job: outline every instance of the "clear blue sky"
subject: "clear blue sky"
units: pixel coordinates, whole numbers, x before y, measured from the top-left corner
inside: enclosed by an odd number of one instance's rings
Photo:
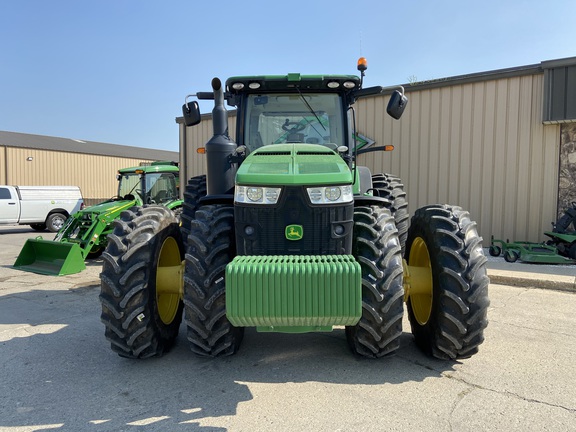
[[[332,73],[355,74],[357,57],[368,58],[367,85],[390,85],[406,83],[415,78],[420,81],[538,63],[547,60],[576,56],[576,0],[485,0],[480,2],[407,0],[391,2],[384,0],[329,1],[297,0],[283,2],[257,0],[227,1],[67,0],[0,0],[0,130],[46,135],[178,151],[178,128],[175,122],[186,94],[210,90],[211,77],[226,78],[233,75],[302,73],[315,74]]]

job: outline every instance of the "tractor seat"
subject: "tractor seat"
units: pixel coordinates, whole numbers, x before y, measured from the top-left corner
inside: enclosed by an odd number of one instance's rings
[[[286,140],[287,143],[303,143],[304,141],[304,134],[300,133],[289,133]]]

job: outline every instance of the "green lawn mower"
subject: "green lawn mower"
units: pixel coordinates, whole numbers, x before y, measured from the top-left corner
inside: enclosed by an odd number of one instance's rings
[[[515,262],[519,259],[524,262],[533,263],[556,264],[572,264],[576,263],[576,216],[576,202],[572,202],[572,207],[567,209],[563,216],[553,223],[553,231],[543,233],[552,239],[542,243],[519,241],[512,242],[495,239],[492,235],[489,251],[489,255],[497,257],[502,255],[507,262]]]

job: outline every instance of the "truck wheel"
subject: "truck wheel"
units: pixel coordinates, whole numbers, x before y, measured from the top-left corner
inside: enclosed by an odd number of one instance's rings
[[[354,213],[354,234],[353,253],[362,268],[362,316],[357,325],[346,327],[346,334],[349,345],[353,352],[362,356],[375,358],[394,353],[399,347],[402,330],[403,302],[403,267],[398,235],[393,218],[388,209],[376,206],[356,207]]]
[[[161,206],[135,207],[121,213],[120,218],[113,222],[113,232],[107,236],[108,244],[103,256],[100,299],[102,308],[101,320],[105,325],[105,335],[111,344],[112,349],[122,357],[135,358],[145,358],[162,355],[174,345],[182,318],[183,305],[180,299],[181,280],[182,276],[179,272],[184,255],[184,248],[178,224],[170,209]]]
[[[488,290],[489,281],[486,270],[486,258],[483,253],[481,240],[476,229],[476,223],[470,219],[469,213],[458,207],[436,205],[418,209],[412,219],[408,236],[406,256],[408,263],[408,272],[416,273],[412,267],[419,267],[420,283],[409,286],[407,306],[409,319],[416,343],[425,353],[441,359],[467,358],[477,352],[479,345],[484,341],[483,330],[487,326]],[[422,283],[422,273],[424,273],[424,283]]]
[[[47,228],[46,224],[42,223],[38,223],[34,224],[30,224],[30,227],[36,231],[43,231]]]
[[[185,320],[192,351],[201,356],[222,356],[234,354],[239,348],[244,332],[244,327],[233,327],[226,317],[225,294],[225,267],[234,258],[236,250],[234,236],[234,210],[232,205],[208,205],[199,208],[192,223],[187,247],[184,286]]]
[[[409,219],[408,204],[403,184],[399,178],[388,174],[381,174],[372,175],[373,188],[378,190],[378,196],[389,199],[392,203],[389,209],[393,215],[398,233],[402,254],[404,255],[409,223]]]
[[[199,205],[199,199],[206,195],[206,175],[203,175],[190,178],[185,188],[183,207],[181,215],[181,228],[185,242],[190,231],[191,222],[194,218],[195,213]]]
[[[46,225],[47,229],[51,232],[57,232],[61,229],[65,222],[67,218],[67,216],[61,213],[52,213],[47,217],[46,221]]]

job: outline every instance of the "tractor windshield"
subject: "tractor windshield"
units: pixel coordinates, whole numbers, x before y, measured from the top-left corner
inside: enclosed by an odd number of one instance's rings
[[[178,191],[176,185],[176,180],[173,173],[148,173],[146,176],[146,191],[147,203],[156,204],[163,204],[178,199]]]
[[[265,145],[285,143],[305,143],[325,145],[334,149],[345,144],[344,117],[340,98],[337,94],[317,93],[305,93],[295,94],[281,94],[249,95],[247,99],[245,133],[245,144],[251,151]]]
[[[126,173],[121,175],[119,181],[118,196],[131,199],[130,196],[137,198],[145,204],[163,204],[178,199],[178,195],[177,182],[174,173],[149,173],[145,174],[145,188],[144,195],[142,195],[140,174],[132,173]]]
[[[118,192],[118,196],[124,198],[129,195],[137,196],[135,194],[140,194],[140,186],[139,188],[140,180],[139,175],[135,173],[123,173],[119,178]]]

